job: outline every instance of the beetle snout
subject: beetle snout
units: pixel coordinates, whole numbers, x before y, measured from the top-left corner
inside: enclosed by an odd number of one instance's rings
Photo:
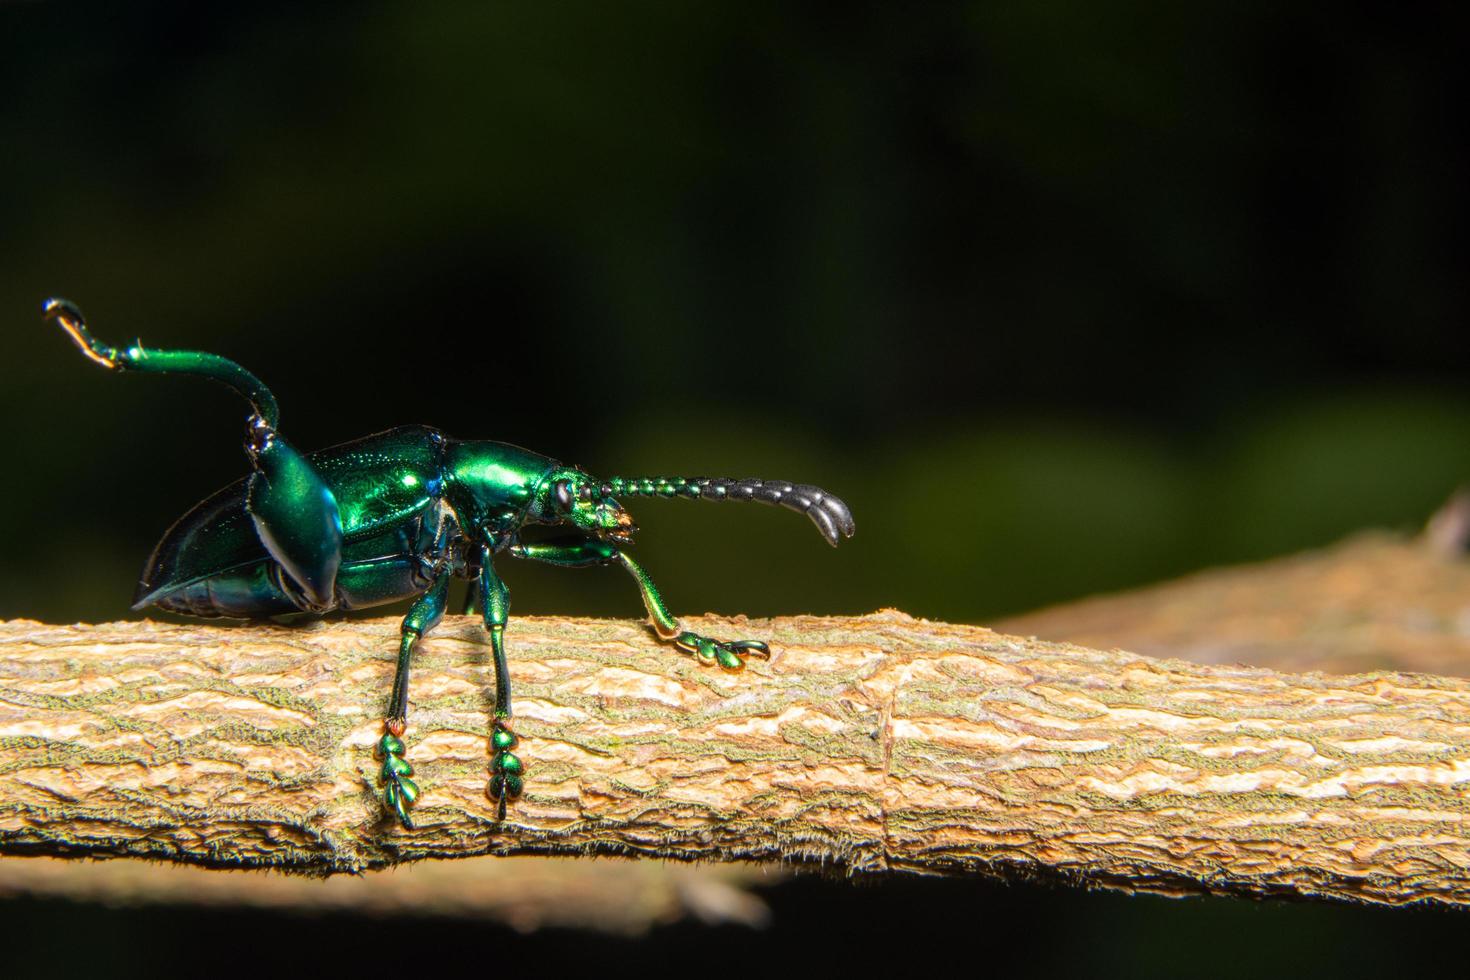
[[[603,528],[603,536],[620,544],[630,544],[638,529],[630,514],[620,508],[613,512],[611,522],[604,521]]]

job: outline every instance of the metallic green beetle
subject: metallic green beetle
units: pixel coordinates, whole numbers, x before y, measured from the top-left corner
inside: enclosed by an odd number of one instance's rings
[[[507,802],[523,791],[523,762],[516,756],[504,640],[510,596],[491,560],[499,552],[571,568],[618,563],[634,577],[656,634],[704,662],[738,671],[748,656],[769,656],[767,644],[752,640],[720,641],[681,629],[645,572],[626,552],[637,528],[615,496],[652,496],[774,503],[808,515],[832,546],[855,531],[850,511],[841,500],[814,486],[777,481],[679,477],[597,480],[578,468],[503,442],[453,440],[433,428],[407,425],[303,456],[278,433],[279,410],[274,396],[254,375],[230,360],[209,353],[107,346],[90,335],[80,310],[64,299],[50,299],[42,307],[91,361],[113,370],[197,375],[222,383],[243,396],[252,407],[245,447],[253,472],[195,506],[167,531],[145,566],[132,608],[153,607],[200,617],[254,618],[293,613],[327,614],[413,598],[402,624],[396,675],[379,745],[386,808],[411,829],[409,810],[419,797],[402,739],[407,713],[409,664],[416,643],[443,618],[452,577],[478,582],[479,603],[494,655],[496,688],[488,793],[503,820]],[[524,543],[520,531],[530,525],[566,526],[574,534]]]

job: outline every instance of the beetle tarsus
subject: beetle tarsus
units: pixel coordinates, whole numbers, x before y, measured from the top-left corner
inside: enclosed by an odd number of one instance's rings
[[[770,648],[765,642],[752,640],[722,641],[684,630],[672,640],[676,647],[695,656],[699,661],[709,664],[716,664],[729,671],[740,671],[745,667],[745,658],[754,656],[763,659],[770,659]]]
[[[487,796],[496,803],[497,819],[503,821],[506,816],[507,802],[521,796],[524,784],[524,766],[520,759],[510,751],[520,740],[510,728],[505,718],[497,717],[492,727],[491,742],[493,753],[490,767],[491,777],[487,785]]]
[[[119,368],[118,351],[96,339],[87,329],[85,318],[77,305],[63,298],[53,297],[43,302],[43,318],[53,320],[59,324],[85,356],[102,367],[114,369]]]
[[[400,719],[389,719],[385,724],[386,731],[378,743],[378,752],[383,761],[380,776],[385,785],[384,796],[388,810],[397,817],[404,828],[412,830],[414,826],[407,812],[416,803],[420,792],[416,783],[410,778],[413,772],[412,766],[405,760],[405,746],[401,737],[403,726]]]

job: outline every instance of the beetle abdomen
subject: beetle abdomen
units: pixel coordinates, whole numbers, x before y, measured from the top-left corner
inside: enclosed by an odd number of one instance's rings
[[[272,573],[273,562],[266,560],[218,574],[177,588],[153,602],[160,609],[201,618],[254,618],[296,612],[301,610],[277,584]]]
[[[177,587],[150,603],[162,610],[195,617],[249,619],[307,611],[283,587],[279,565],[267,559]],[[428,587],[425,562],[417,556],[407,554],[345,563],[341,568],[335,597],[338,609],[356,610],[398,601],[420,594]]]
[[[272,564],[245,506],[245,481],[241,479],[211,496],[182,516],[164,535],[148,560],[135,593],[133,609],[154,605],[190,615],[226,616],[269,615],[294,609],[278,609],[275,597],[238,577],[256,563]],[[352,550],[352,544],[380,535],[394,526],[414,526],[437,504],[442,488],[443,437],[435,430],[421,426],[404,426],[315,452],[307,456],[337,497],[344,531],[344,552]],[[245,611],[254,595],[264,607],[255,612]]]
[[[197,613],[164,604],[165,597],[239,568],[267,562],[269,555],[259,538],[244,506],[244,480],[234,483],[203,501],[184,515],[167,531],[150,556],[135,592],[133,608],[138,609],[154,604],[191,615],[225,615],[221,613]],[[191,606],[205,603],[205,595],[196,589],[191,596],[178,600]]]

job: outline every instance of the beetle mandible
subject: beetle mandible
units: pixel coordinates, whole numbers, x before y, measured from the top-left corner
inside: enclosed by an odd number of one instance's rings
[[[637,528],[616,497],[647,496],[760,501],[807,514],[832,546],[855,531],[850,510],[840,499],[814,486],[772,480],[680,477],[596,479],[579,468],[507,443],[453,439],[428,426],[403,426],[308,454],[299,453],[278,431],[279,411],[275,397],[254,374],[224,357],[203,352],[111,347],[95,339],[76,305],[56,297],[43,304],[44,318],[57,322],[90,360],[111,370],[195,375],[225,384],[251,405],[245,447],[252,473],[194,506],[167,531],[147,560],[132,608],[157,608],[199,617],[258,618],[294,613],[324,614],[413,599],[402,625],[395,678],[378,746],[385,808],[409,829],[409,810],[420,796],[404,746],[410,662],[417,642],[443,618],[451,578],[470,580],[469,614],[476,594],[494,657],[495,697],[488,792],[500,820],[523,788],[524,766],[516,755],[504,637],[510,595],[492,563],[498,553],[564,566],[620,565],[634,578],[656,635],[707,664],[739,671],[748,656],[769,657],[768,644],[753,640],[722,641],[682,629],[645,571],[627,552]],[[536,525],[566,528],[569,535],[522,542],[522,529]]]

